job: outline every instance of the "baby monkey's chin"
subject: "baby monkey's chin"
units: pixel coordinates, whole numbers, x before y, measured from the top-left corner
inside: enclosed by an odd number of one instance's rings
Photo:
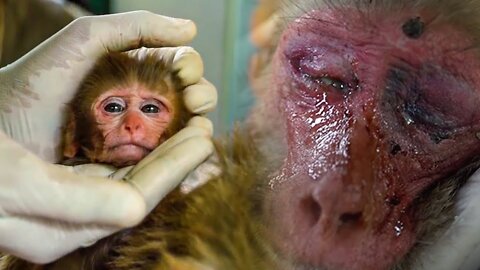
[[[117,167],[122,167],[136,164],[147,155],[151,152],[151,150],[141,146],[133,144],[126,144],[124,145],[116,146],[107,153],[107,163],[111,163],[113,165]]]

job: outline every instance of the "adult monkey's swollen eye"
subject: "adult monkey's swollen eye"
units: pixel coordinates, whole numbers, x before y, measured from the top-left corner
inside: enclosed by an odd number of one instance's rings
[[[384,97],[385,101],[392,103],[392,108],[396,108],[403,118],[407,125],[415,125],[431,133],[437,134],[442,133],[441,138],[436,135],[435,140],[448,138],[447,133],[455,132],[455,129],[471,124],[474,117],[478,112],[477,107],[478,95],[470,85],[461,78],[453,76],[449,71],[435,66],[430,66],[428,64],[419,69],[411,67],[404,67],[396,66],[391,68],[387,74],[387,79]]]
[[[335,79],[337,78],[330,77],[327,75],[316,78],[311,78],[321,85],[325,86],[329,86],[343,93],[347,93],[349,88],[347,84],[340,79]]]
[[[309,44],[295,48],[292,52],[287,50],[286,56],[289,60],[290,65],[293,75],[297,81],[303,84],[303,90],[307,93],[319,94],[323,92],[333,95],[340,95],[344,96],[348,95],[353,91],[358,89],[358,80],[352,71],[349,62],[336,52],[328,49],[309,47]]]

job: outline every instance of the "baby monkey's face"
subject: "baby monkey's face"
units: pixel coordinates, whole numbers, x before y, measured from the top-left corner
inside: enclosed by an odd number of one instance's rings
[[[143,158],[162,142],[165,139],[163,135],[168,127],[173,117],[172,105],[167,98],[140,85],[133,85],[133,86],[113,88],[100,96],[92,106],[92,109],[97,126],[103,139],[103,145],[99,145],[95,148],[102,147],[94,152],[96,156],[90,158],[117,166],[133,165]]]
[[[77,159],[81,162],[97,162],[110,164],[119,167],[136,164],[161,143],[185,126],[191,115],[186,109],[183,103],[182,87],[176,73],[157,56],[153,55],[142,57],[131,56],[121,53],[109,53],[99,60],[80,86],[75,96],[67,107],[66,119],[63,137],[63,152],[65,160],[70,160],[67,164],[72,164],[72,159]]]

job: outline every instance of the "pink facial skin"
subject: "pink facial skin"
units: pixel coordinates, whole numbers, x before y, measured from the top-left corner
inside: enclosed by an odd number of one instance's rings
[[[108,91],[99,97],[97,102],[93,106],[99,129],[104,137],[104,142],[101,161],[117,166],[123,166],[135,164],[149,153],[157,146],[161,143],[161,138],[163,133],[172,119],[172,106],[168,100],[159,94],[141,88],[138,85],[134,90],[118,88]]]
[[[480,153],[480,144],[475,134],[480,130],[480,60],[473,50],[466,50],[473,44],[466,32],[446,22],[434,21],[434,15],[416,10],[401,10],[391,14],[369,12],[368,19],[356,8],[326,9],[312,11],[291,23],[283,33],[272,63],[272,95],[281,95],[278,107],[287,117],[283,130],[287,137],[288,150],[279,174],[273,177],[271,190],[265,205],[274,243],[279,251],[300,265],[336,269],[388,269],[410,250],[416,239],[414,214],[416,210],[414,200],[433,184],[444,179],[468,163]],[[419,36],[408,36],[402,27],[410,20],[420,20],[425,28]]]

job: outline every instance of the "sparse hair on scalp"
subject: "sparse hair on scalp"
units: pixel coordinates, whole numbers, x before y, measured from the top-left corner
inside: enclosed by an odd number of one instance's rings
[[[409,1],[387,0],[306,0],[302,1],[294,0],[277,0],[282,2],[278,11],[282,20],[278,25],[279,30],[276,32],[280,34],[282,29],[293,20],[307,14],[312,10],[321,9],[326,7],[339,10],[345,10],[345,17],[348,17],[349,9],[354,8],[362,13],[367,23],[369,22],[370,15],[374,14],[380,10],[384,14],[390,12],[397,13],[403,10],[416,11],[420,14],[423,11],[427,10],[433,19],[426,24],[445,23],[458,26],[460,29],[464,29],[473,40],[472,48],[464,48],[467,49],[474,49],[479,50],[480,46],[480,15],[480,2],[475,0],[463,0],[459,1],[443,0],[413,0]],[[311,18],[317,20],[319,18]]]

